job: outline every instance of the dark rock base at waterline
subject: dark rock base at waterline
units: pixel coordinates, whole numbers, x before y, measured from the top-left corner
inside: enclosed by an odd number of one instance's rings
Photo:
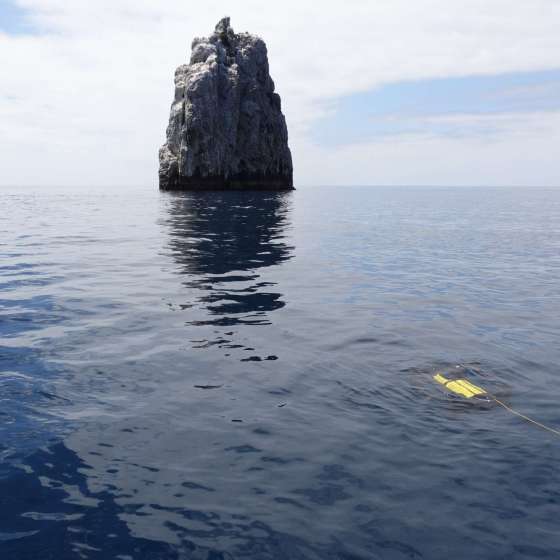
[[[166,177],[160,177],[159,186],[161,190],[183,190],[187,191],[222,190],[289,190],[294,190],[293,181],[291,177],[283,175],[239,175],[232,177],[226,178],[222,176],[195,176],[191,177],[179,176],[169,179]]]

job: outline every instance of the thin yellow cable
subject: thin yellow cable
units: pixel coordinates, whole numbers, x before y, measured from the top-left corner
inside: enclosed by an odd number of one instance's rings
[[[521,418],[530,423],[535,425],[556,435],[560,437],[560,431],[545,425],[537,421],[532,419],[525,415],[513,409],[495,397],[491,395],[489,395],[495,402],[511,413]]]

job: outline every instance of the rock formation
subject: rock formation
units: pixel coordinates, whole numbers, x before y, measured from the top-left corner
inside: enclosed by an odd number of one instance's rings
[[[281,110],[281,101],[270,76],[266,46],[263,40],[247,33],[235,34],[230,25],[230,18],[224,18],[217,25],[213,34],[208,38],[194,38],[190,64],[180,66],[175,72],[175,98],[172,104],[166,142],[159,152],[160,166],[159,170],[160,188],[166,190],[240,189],[293,189],[292,162],[285,119]]]

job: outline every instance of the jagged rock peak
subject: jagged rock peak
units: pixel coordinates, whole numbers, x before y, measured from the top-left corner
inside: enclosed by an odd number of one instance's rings
[[[172,104],[166,142],[160,150],[160,189],[209,189],[213,188],[292,189],[292,162],[285,119],[282,113],[280,96],[275,91],[275,85],[269,74],[267,50],[263,40],[248,33],[236,34],[231,26],[230,17],[226,17],[218,22],[212,35],[207,38],[196,38],[192,41],[190,62],[177,68],[175,75],[175,97]]]
[[[218,23],[215,27],[215,31],[214,34],[223,39],[229,35],[235,35],[230,23],[232,19],[229,17],[223,17]]]

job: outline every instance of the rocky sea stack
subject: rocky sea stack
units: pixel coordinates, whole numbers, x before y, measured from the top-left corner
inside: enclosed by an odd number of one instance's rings
[[[247,33],[235,34],[230,25],[230,18],[224,18],[218,24],[210,37],[193,39],[190,63],[179,67],[175,74],[175,98],[172,104],[166,142],[159,152],[159,176],[160,188],[166,190],[247,189],[263,190],[272,189],[293,189],[292,166],[286,122],[281,110],[281,100],[270,77],[266,45],[263,40]]]

